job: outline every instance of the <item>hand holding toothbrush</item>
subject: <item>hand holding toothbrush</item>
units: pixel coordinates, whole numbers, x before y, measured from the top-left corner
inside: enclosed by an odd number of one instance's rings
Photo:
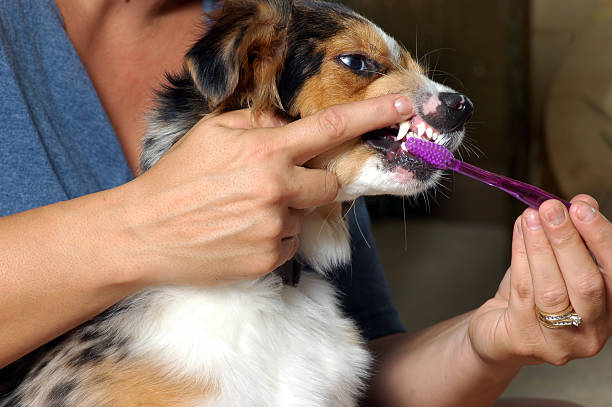
[[[491,363],[518,367],[525,364],[546,363],[562,365],[573,359],[593,356],[601,350],[612,332],[612,225],[598,210],[597,202],[589,195],[579,195],[572,200],[570,211],[558,201],[552,200],[544,202],[538,210],[528,208],[516,221],[513,233],[511,265],[499,287],[497,294],[475,312],[470,321],[469,336],[475,350],[482,359]],[[559,315],[543,321],[541,315]],[[553,325],[559,321],[568,322],[558,327]],[[564,317],[558,314],[572,314],[574,318]],[[593,260],[591,253],[596,257],[599,265]]]

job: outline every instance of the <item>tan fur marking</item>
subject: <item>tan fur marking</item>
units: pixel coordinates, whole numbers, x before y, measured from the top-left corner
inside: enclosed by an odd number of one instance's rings
[[[345,186],[350,184],[355,181],[368,158],[374,157],[377,153],[362,143],[358,140],[353,140],[343,144],[316,157],[309,161],[308,166],[314,168],[324,168],[329,170],[336,175],[340,186]]]
[[[319,46],[326,56],[321,68],[321,72],[307,81],[300,92],[290,114],[308,116],[332,105],[356,101],[393,93],[403,93],[412,97],[422,86],[422,69],[417,62],[412,59],[408,51],[402,48],[398,61],[392,54],[387,42],[378,29],[366,20],[359,22],[351,21],[344,31]],[[308,165],[314,168],[327,168],[336,174],[341,186],[348,185],[355,181],[367,160],[378,154],[356,139],[350,141],[311,160]],[[378,62],[381,66],[379,75],[368,77],[352,74],[334,59],[339,55],[350,53],[363,54]]]
[[[204,94],[204,90],[202,89],[197,76],[197,71],[194,64],[193,60],[187,57],[185,59],[185,66],[187,69],[193,80],[193,82],[200,93]]]
[[[323,220],[334,232],[337,238],[350,238],[350,233],[346,223],[343,218],[342,209],[343,205],[339,202],[335,202],[327,205],[315,208],[313,212],[308,216],[316,216]]]
[[[326,43],[321,45],[325,50],[326,58],[321,68],[321,73],[306,82],[296,100],[293,113],[307,116],[331,105],[356,101],[392,93],[401,92],[410,95],[422,86],[421,69],[406,50],[402,50],[399,67],[392,59],[392,55],[379,31],[369,23],[365,22],[361,24],[355,24]],[[336,174],[341,186],[348,185],[355,181],[366,161],[377,154],[357,139],[350,141],[311,160],[308,165],[315,168],[327,168]],[[351,74],[335,60],[335,56],[352,52],[365,54],[381,64],[381,75],[375,75],[369,78]]]
[[[139,406],[156,407],[192,407],[200,400],[214,397],[218,392],[214,383],[198,383],[162,372],[158,367],[143,361],[126,361],[116,362],[108,361],[98,365],[92,366],[92,373],[88,376],[91,381],[88,385],[91,390],[90,394],[97,399],[100,405],[111,407],[135,407]]]
[[[334,171],[338,178],[339,184],[343,186],[351,184],[357,179],[367,160],[373,157],[377,154],[370,148],[363,144],[361,144],[354,148],[348,153],[338,157],[332,164]]]
[[[339,220],[342,215],[342,203],[332,203],[324,206],[317,207],[313,212],[322,219],[328,220],[331,224],[336,223],[335,220]]]

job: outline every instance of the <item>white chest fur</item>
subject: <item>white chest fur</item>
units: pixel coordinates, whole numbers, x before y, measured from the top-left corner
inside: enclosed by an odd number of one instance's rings
[[[175,374],[210,383],[212,381],[219,390],[214,399],[202,400],[200,406],[353,406],[367,376],[370,358],[352,321],[342,315],[337,305],[336,295],[333,286],[314,273],[304,273],[298,287],[282,285],[278,276],[272,275],[260,280],[216,288],[201,289],[177,287],[158,288],[139,295],[143,312],[132,312],[114,321],[130,332],[130,354],[155,359]]]

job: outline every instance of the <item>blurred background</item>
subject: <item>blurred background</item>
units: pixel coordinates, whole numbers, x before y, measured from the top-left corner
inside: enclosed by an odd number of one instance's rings
[[[612,0],[344,0],[346,4],[375,22],[401,42],[429,69],[429,76],[469,96],[475,105],[475,113],[467,129],[467,148],[461,151],[464,159],[481,167],[532,183],[568,199],[580,192],[590,193],[599,200],[603,213],[612,218]],[[397,306],[408,329],[415,330],[476,307],[493,295],[509,263],[511,233],[514,220],[525,207],[502,192],[464,177],[448,174],[448,178],[438,190],[415,200],[376,197],[368,200],[376,241]],[[524,368],[505,394],[510,397],[548,397],[577,402],[590,407],[612,407],[612,345],[608,345],[596,358],[572,362],[561,368],[542,366]]]

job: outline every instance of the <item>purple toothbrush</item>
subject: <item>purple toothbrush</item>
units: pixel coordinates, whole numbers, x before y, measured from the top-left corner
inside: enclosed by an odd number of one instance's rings
[[[545,200],[554,199],[561,201],[569,210],[571,204],[569,202],[529,184],[507,177],[487,171],[457,159],[453,156],[451,152],[441,145],[421,139],[410,137],[405,142],[406,150],[411,154],[427,163],[433,167],[440,169],[450,169],[467,176],[502,190],[528,205],[537,209]]]

